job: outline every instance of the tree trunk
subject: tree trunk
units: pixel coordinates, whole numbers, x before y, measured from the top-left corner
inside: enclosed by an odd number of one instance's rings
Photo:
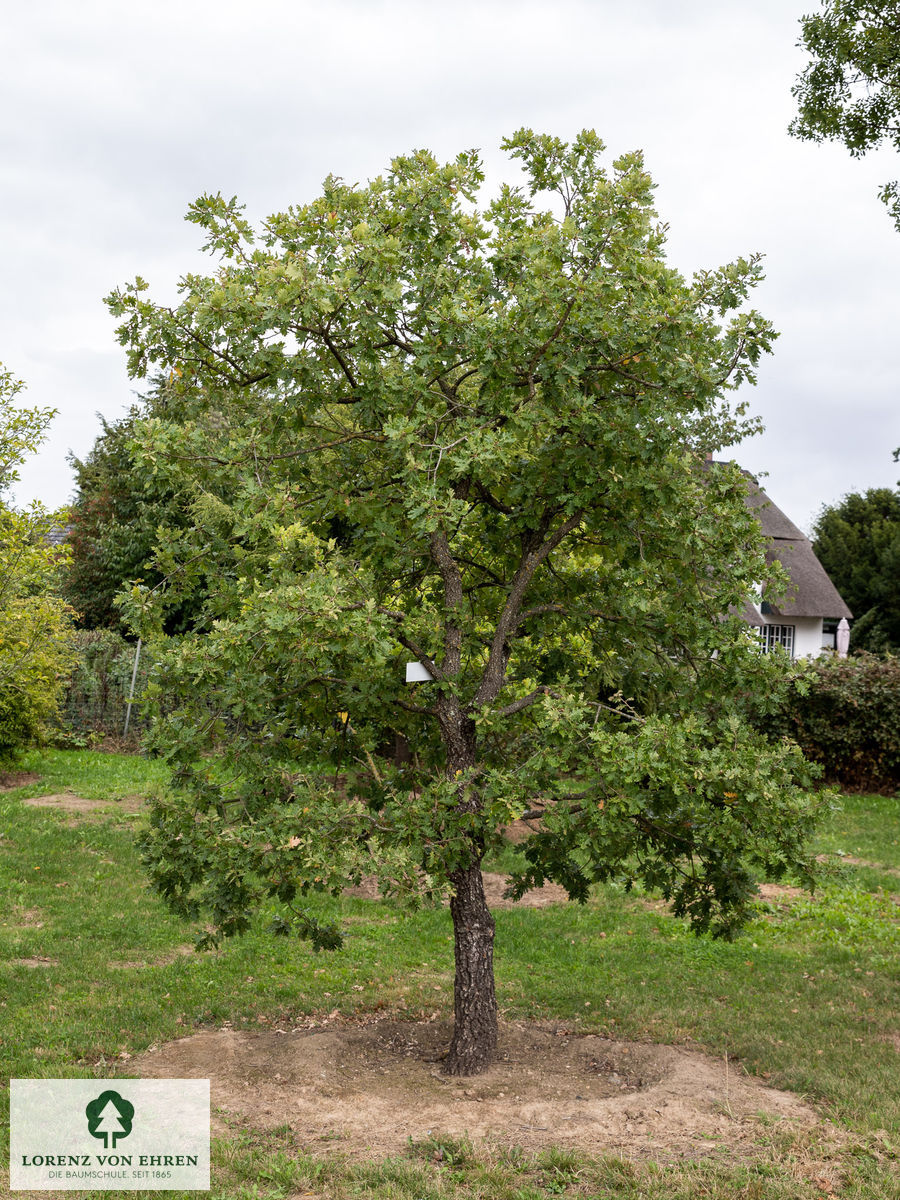
[[[445,1073],[458,1076],[476,1074],[491,1066],[497,1046],[497,1012],[493,966],[494,921],[486,902],[480,866],[484,848],[480,837],[474,836],[471,841],[471,855],[467,864],[451,872],[450,879],[455,893],[449,902],[454,931],[455,971],[454,998],[454,1031],[449,1052],[443,1067]],[[477,761],[476,726],[472,718],[462,713],[455,697],[438,702],[437,710],[443,740],[447,750],[448,774],[454,778],[471,770]],[[460,812],[479,813],[482,807],[482,799],[476,788],[462,781],[457,808]]]
[[[497,1012],[493,966],[493,948],[495,924],[485,899],[479,859],[474,859],[470,865],[453,873],[451,879],[455,889],[450,905],[454,929],[455,957],[455,1023],[451,1046],[443,1068],[445,1073],[458,1076],[480,1073],[492,1064],[497,1044]]]

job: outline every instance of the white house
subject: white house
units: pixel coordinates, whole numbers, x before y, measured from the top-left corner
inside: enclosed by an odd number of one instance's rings
[[[747,505],[757,513],[763,532],[769,541],[766,560],[779,562],[790,579],[790,585],[778,602],[769,603],[763,594],[755,603],[747,605],[743,614],[750,623],[758,627],[765,649],[781,644],[793,658],[817,656],[825,649],[835,649],[837,627],[842,618],[851,619],[852,614],[814,553],[810,541],[768,497],[749,474]]]

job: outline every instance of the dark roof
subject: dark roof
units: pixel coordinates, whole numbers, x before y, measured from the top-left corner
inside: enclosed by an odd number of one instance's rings
[[[45,535],[45,542],[51,545],[59,545],[64,542],[73,529],[71,523],[64,526],[56,526],[49,529]]]
[[[853,618],[851,612],[817,558],[808,539],[775,539],[767,551],[767,561],[780,563],[790,577],[791,583],[780,603],[770,605],[769,611],[772,616],[822,617],[828,619]]]
[[[790,577],[790,585],[778,604],[766,605],[766,615],[780,617],[820,617],[828,619],[852,618],[852,613],[842,598],[814,553],[810,541],[803,534],[761,489],[755,479],[748,475],[747,505],[757,513],[763,532],[770,540],[767,556],[767,562],[778,561]]]
[[[752,476],[747,475],[749,489],[746,501],[748,506],[757,513],[763,533],[769,538],[783,540],[805,540],[804,534],[770,499],[762,490]]]

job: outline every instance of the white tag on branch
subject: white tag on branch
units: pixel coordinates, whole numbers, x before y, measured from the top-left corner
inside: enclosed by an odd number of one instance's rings
[[[425,665],[420,662],[406,662],[406,682],[431,681],[433,677]]]

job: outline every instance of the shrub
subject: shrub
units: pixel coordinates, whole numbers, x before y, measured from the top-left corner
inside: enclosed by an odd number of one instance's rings
[[[5,766],[13,761],[18,750],[32,743],[40,740],[42,727],[40,706],[35,703],[36,697],[30,691],[10,686],[0,691],[0,765]]]
[[[768,732],[785,731],[796,740],[806,757],[822,766],[827,780],[852,790],[891,791],[900,787],[900,657],[863,654],[844,659],[830,655],[802,665],[778,714],[764,719]]]
[[[18,478],[18,466],[37,448],[52,414],[49,410],[17,408],[16,399],[22,385],[0,366],[0,761],[5,766],[25,747],[42,738],[45,724],[54,717],[70,663],[71,610],[56,594],[66,549],[53,545],[49,535],[60,518],[36,502],[22,512],[8,505],[3,494]]]

